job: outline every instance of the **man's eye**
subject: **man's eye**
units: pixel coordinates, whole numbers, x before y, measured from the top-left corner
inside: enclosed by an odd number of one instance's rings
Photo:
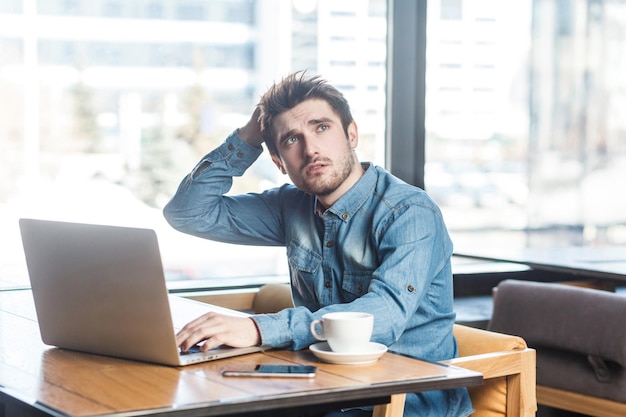
[[[284,142],[287,144],[292,144],[296,142],[297,142],[298,138],[294,136],[295,137],[291,137],[289,138]]]
[[[325,124],[323,124],[318,126],[317,130],[321,132],[328,130],[329,126]]]

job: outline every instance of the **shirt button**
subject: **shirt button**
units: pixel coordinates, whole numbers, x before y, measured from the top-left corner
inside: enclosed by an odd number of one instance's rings
[[[326,247],[330,248],[333,247],[334,243],[333,241],[327,241],[326,243]]]
[[[234,145],[232,144],[228,144],[227,149],[228,147],[228,150],[232,151],[234,149]]]
[[[237,157],[242,158],[244,156],[243,152],[238,152],[237,155]]]
[[[407,288],[407,289],[409,292],[413,292],[415,291],[415,287],[411,285],[410,284]]]
[[[349,216],[349,214],[347,213],[343,213],[341,217],[342,217],[343,220],[347,220]]]
[[[332,286],[332,285],[330,281],[326,281],[325,283],[325,287],[327,288],[331,288]]]

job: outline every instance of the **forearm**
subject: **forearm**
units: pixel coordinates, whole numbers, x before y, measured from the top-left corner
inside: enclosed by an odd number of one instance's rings
[[[163,211],[165,217],[170,224],[178,230],[203,237],[212,238],[206,235],[219,221],[219,217],[229,212],[222,209],[228,204],[224,196],[230,189],[232,185],[232,177],[241,176],[262,152],[262,148],[255,148],[242,141],[237,134],[233,132],[223,144],[205,156],[187,176],[181,182],[175,194],[165,207]]]

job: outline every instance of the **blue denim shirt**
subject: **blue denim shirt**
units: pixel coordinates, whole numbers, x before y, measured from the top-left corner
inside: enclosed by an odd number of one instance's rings
[[[423,190],[404,183],[380,167],[364,163],[367,169],[357,183],[332,206],[322,213],[318,212],[316,198],[288,184],[257,194],[226,196],[232,184],[232,177],[241,176],[259,156],[263,149],[250,146],[234,132],[222,145],[207,155],[181,183],[176,194],[164,209],[165,217],[175,229],[204,238],[236,244],[286,246],[293,297],[296,307],[272,314],[254,316],[264,345],[293,349],[303,349],[316,342],[309,329],[310,322],[331,311],[367,311],[375,316],[372,341],[387,345],[390,351],[430,361],[449,359],[458,355],[452,328],[455,317],[453,310],[453,287],[450,258],[452,253],[452,244],[439,209]],[[472,408],[466,389],[408,394],[404,416],[456,417],[470,415]]]

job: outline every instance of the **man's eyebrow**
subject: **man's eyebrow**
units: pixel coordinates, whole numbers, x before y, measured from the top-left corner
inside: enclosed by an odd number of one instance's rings
[[[307,125],[312,126],[319,125],[317,124],[323,123],[327,123],[332,122],[332,118],[323,117],[321,118],[317,119],[312,119],[308,121],[307,120]],[[286,140],[293,136],[293,135],[297,133],[297,129],[290,129],[290,130],[279,136],[278,142],[281,143]]]
[[[323,117],[319,119],[312,119],[307,122],[308,125],[316,125],[320,123],[324,123],[331,122],[332,120],[332,119],[325,117]]]

